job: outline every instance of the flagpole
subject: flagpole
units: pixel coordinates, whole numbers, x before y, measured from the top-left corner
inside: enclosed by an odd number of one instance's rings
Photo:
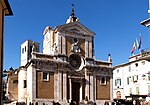
[[[139,40],[139,44],[138,49],[141,55],[142,42],[141,32],[140,34],[139,32],[140,39]]]

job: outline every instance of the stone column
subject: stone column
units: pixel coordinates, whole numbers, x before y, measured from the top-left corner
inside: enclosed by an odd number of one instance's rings
[[[59,93],[60,89],[59,86],[60,88],[59,79],[59,70],[57,73],[57,78],[56,76],[57,80],[56,84],[57,88],[57,92],[56,95],[57,97],[55,101],[59,101]]]
[[[65,36],[62,36],[62,52],[65,56],[66,54],[66,40]]]
[[[60,55],[61,51],[61,46],[62,42],[61,41],[61,37],[59,33],[57,37],[58,39],[58,44],[57,49],[58,47],[58,52]]]
[[[58,85],[59,87],[58,82],[58,75],[55,71],[54,74],[54,100],[57,101],[56,98],[57,100],[59,95],[58,94]]]
[[[82,89],[83,87],[81,82],[80,89],[80,103],[82,100]]]
[[[72,83],[70,78],[69,80],[69,84],[70,88],[69,86],[70,93],[69,91],[70,94],[70,98],[69,100],[71,103],[72,97]]]
[[[96,99],[96,75],[94,70],[93,75],[93,87],[94,85],[93,90],[93,95],[94,97],[93,98],[95,103]]]
[[[59,91],[59,101],[62,101],[62,72],[59,72],[59,77],[58,75],[59,81],[59,85],[58,83]]]
[[[94,88],[93,90],[94,87],[93,82],[94,84],[93,75],[90,75],[90,100],[93,101],[94,101]]]
[[[110,78],[110,100],[113,100],[113,79],[111,75]]]
[[[85,44],[85,53],[86,51],[85,55],[87,58],[89,54],[88,45],[88,41],[86,39]]]
[[[32,99],[32,103],[35,98],[36,100],[36,71],[35,67],[31,66],[33,67],[32,70],[32,87],[33,91],[32,89],[32,96],[33,94]]]
[[[89,57],[92,58],[93,51],[91,50],[93,49],[92,46],[92,41],[90,39],[89,44]]]
[[[86,82],[85,91],[85,98],[87,96],[89,100],[89,84],[90,80],[89,82],[89,76],[87,74],[87,69],[85,67],[85,78]]]
[[[65,73],[63,73],[63,101],[67,102],[67,74]]]

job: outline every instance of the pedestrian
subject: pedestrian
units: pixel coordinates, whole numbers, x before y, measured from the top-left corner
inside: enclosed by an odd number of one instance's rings
[[[56,105],[55,101],[53,99],[52,104],[55,105]]]
[[[107,101],[105,101],[104,105],[109,105],[109,102]]]
[[[115,105],[115,102],[112,102],[111,105]]]
[[[57,105],[61,105],[58,101],[56,104]]]
[[[70,105],[75,105],[75,103],[73,101],[72,99]]]
[[[17,100],[16,105],[19,105],[18,101]]]

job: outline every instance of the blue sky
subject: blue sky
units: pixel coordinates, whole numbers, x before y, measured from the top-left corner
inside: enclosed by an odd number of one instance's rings
[[[12,9],[14,15],[12,16],[5,17],[4,44],[4,69],[8,69],[12,66],[14,68],[18,68],[20,64],[20,46],[25,40],[30,39],[36,41],[40,43],[40,50],[42,53],[43,45],[43,32],[46,26],[54,27],[65,23],[71,12],[71,4],[74,3],[75,5],[75,15],[79,18],[81,23],[96,33],[95,38],[95,49],[96,59],[106,61],[109,53],[112,55],[113,65],[117,65],[123,63],[128,62],[128,59],[131,55],[131,51],[133,43],[137,37],[139,39],[139,33],[143,34],[142,35],[142,48],[146,48],[150,47],[150,29],[141,25],[140,26],[140,22],[148,18],[149,16],[147,12],[148,10],[148,0],[9,0],[10,5]],[[134,52],[137,54],[140,52],[136,51]]]

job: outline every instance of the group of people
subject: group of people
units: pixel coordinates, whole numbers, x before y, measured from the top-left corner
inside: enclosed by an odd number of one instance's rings
[[[106,105],[150,105],[150,100],[149,102],[145,102],[140,100],[136,101],[138,100],[135,101],[135,100],[131,101],[115,101],[111,102],[107,101],[103,104]]]
[[[59,102],[55,102],[54,100],[52,101],[53,105],[61,105]]]
[[[58,102],[55,102],[54,100],[52,101],[53,105],[62,105]],[[72,99],[71,102],[69,105],[80,105],[78,104],[79,103],[75,104]]]

